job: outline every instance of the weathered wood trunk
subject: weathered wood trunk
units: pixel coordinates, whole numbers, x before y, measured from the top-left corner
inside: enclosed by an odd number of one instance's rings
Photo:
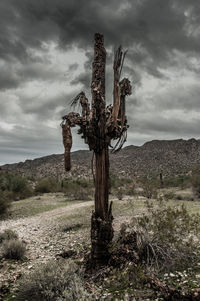
[[[64,157],[65,166],[65,170],[68,171],[72,168],[71,167],[70,153],[72,145],[72,138],[71,129],[69,124],[63,124],[62,126],[63,138],[63,142],[65,150]]]
[[[104,264],[109,258],[109,245],[111,242],[113,237],[113,233],[112,220],[113,220],[111,207],[109,208],[109,203],[108,199],[109,193],[109,158],[108,147],[106,147],[99,153],[95,153],[95,163],[96,167],[95,168],[96,172],[95,177],[95,212],[93,212],[91,220],[91,258],[93,264]]]
[[[95,168],[96,172],[95,177],[95,211],[97,215],[103,219],[107,219],[108,208],[108,204],[109,184],[109,162],[108,151],[108,147],[106,147],[99,153],[95,153]]]
[[[105,97],[105,74],[106,52],[104,46],[103,36],[99,34],[95,35],[94,57],[92,77],[92,83],[91,87],[92,91],[92,100],[93,118],[96,130],[96,146],[94,147],[95,163],[95,211],[92,215],[91,222],[91,257],[93,264],[105,263],[109,256],[108,247],[113,238],[112,217],[112,212],[108,213],[109,207],[108,201],[109,193],[109,159],[108,142],[106,138]]]
[[[112,202],[109,207],[109,147],[112,139],[118,139],[113,151],[120,150],[126,140],[126,133],[128,128],[127,121],[125,114],[125,97],[131,94],[131,86],[129,80],[125,78],[120,82],[120,76],[125,55],[120,46],[116,53],[113,66],[114,72],[113,106],[106,107],[105,94],[105,77],[106,51],[104,47],[104,42],[103,35],[95,33],[94,54],[91,89],[92,95],[91,107],[84,92],[79,93],[73,101],[74,106],[79,102],[82,108],[82,115],[72,112],[64,116],[62,124],[63,132],[63,141],[65,149],[65,168],[67,172],[71,168],[70,157],[70,151],[72,144],[72,138],[70,128],[77,125],[80,126],[79,133],[94,153],[93,168],[93,172],[95,184],[95,210],[92,215],[91,222],[91,260],[92,266],[106,263],[109,257],[109,245],[113,239],[112,214]]]

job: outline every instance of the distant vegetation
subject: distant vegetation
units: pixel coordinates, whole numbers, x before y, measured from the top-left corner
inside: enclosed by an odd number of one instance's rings
[[[94,194],[94,183],[92,179],[80,178],[65,178],[59,181],[58,178],[52,177],[37,179],[23,177],[19,175],[4,171],[0,171],[0,216],[4,216],[8,211],[12,201],[16,201],[46,193],[63,193],[69,201],[78,200],[83,201],[92,199]],[[153,174],[150,176],[140,176],[133,178],[120,178],[113,174],[110,175],[110,198],[114,197],[122,201],[124,197],[141,195],[149,199],[175,199],[179,200],[184,199],[191,200],[200,199],[200,168],[196,167],[190,174],[183,174],[171,176],[163,176],[162,183],[158,174]],[[182,196],[180,193],[173,194],[176,192],[172,188],[181,190],[191,188],[193,192],[190,196],[186,195]]]
[[[0,190],[0,216],[3,216],[8,210],[10,206],[10,202],[7,197],[5,193],[4,192]]]
[[[0,175],[0,191],[4,193],[5,196],[9,199],[13,200],[17,200],[21,199],[26,198],[32,195],[33,192],[31,187],[26,178],[18,175],[6,172],[1,172]]]
[[[36,185],[35,188],[35,193],[44,193],[57,192],[61,191],[61,186],[59,182],[54,178],[45,178],[40,180],[39,180]]]
[[[45,264],[41,261],[41,265],[29,272],[16,281],[18,285],[12,284],[15,288],[9,296],[13,295],[11,300],[61,300],[61,295],[64,300],[130,300],[137,297],[143,300],[163,300],[168,295],[170,300],[172,291],[179,295],[179,300],[183,300],[184,293],[187,297],[193,294],[198,286],[199,264],[199,243],[200,219],[198,214],[199,210],[200,186],[200,178],[198,168],[189,175],[180,175],[172,177],[163,177],[163,184],[158,176],[130,178],[119,178],[115,175],[110,175],[110,199],[122,201],[113,203],[113,212],[116,222],[121,218],[121,228],[116,233],[115,238],[110,246],[110,260],[107,266],[95,274],[87,274],[86,263],[89,252],[89,246],[84,244],[81,239],[73,239],[74,234],[86,240],[85,232],[89,232],[91,207],[78,210],[67,217],[63,216],[57,221],[60,240],[63,242],[62,238],[72,237],[73,245],[69,250],[66,243],[66,251],[79,251],[72,257],[78,264],[68,259],[61,258],[55,262],[50,261]],[[15,196],[10,213],[9,218],[28,217],[45,211],[49,211],[70,204],[75,200],[91,200],[94,192],[93,187],[93,180],[81,178],[76,179],[67,178],[60,181],[56,178],[46,178],[40,179],[36,182],[15,175],[1,174],[1,192],[3,202],[9,206],[11,198]],[[18,265],[25,263],[29,257],[30,246],[28,239],[25,243],[19,240],[18,235],[9,228],[0,232],[0,247],[1,257],[6,264],[14,263]],[[23,189],[18,187],[24,187],[30,191],[34,197],[17,202],[20,194],[23,199]],[[43,193],[50,193],[46,197]],[[163,291],[161,285],[166,287]],[[11,184],[6,186],[6,181]]]

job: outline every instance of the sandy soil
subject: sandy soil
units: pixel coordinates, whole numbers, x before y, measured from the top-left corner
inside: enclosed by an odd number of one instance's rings
[[[81,249],[82,245],[90,243],[90,229],[88,228],[78,230],[78,231],[66,233],[60,230],[62,224],[59,219],[68,221],[67,217],[74,215],[82,208],[88,208],[91,212],[91,206],[93,205],[93,201],[87,201],[89,202],[78,203],[59,208],[46,212],[41,213],[31,217],[21,218],[14,220],[10,220],[0,221],[0,233],[5,229],[11,229],[17,233],[20,239],[26,243],[27,253],[27,260],[24,262],[19,262],[4,260],[2,259],[0,263],[0,285],[4,282],[10,280],[12,281],[21,275],[35,269],[39,265],[52,259],[56,261],[56,255],[61,253],[63,250],[76,249]],[[121,223],[127,221],[127,217],[114,218],[114,229],[118,230]]]
[[[53,258],[63,250],[72,248],[78,239],[80,244],[83,237],[82,231],[64,233],[59,229],[60,225],[58,222],[58,218],[63,216],[64,218],[71,215],[76,213],[78,209],[91,206],[93,201],[83,202],[84,203],[75,204],[45,212],[32,217],[21,218],[16,220],[10,220],[0,221],[0,233],[5,229],[11,229],[17,233],[20,239],[26,243],[27,251],[27,259],[24,263],[10,262],[3,260],[0,264],[0,283],[6,280],[14,278],[20,273],[23,273],[25,269],[32,270],[39,264]],[[82,230],[85,232],[84,239],[90,240],[86,230]]]

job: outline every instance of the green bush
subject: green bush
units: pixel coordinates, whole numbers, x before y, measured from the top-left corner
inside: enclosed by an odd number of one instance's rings
[[[77,223],[73,224],[69,224],[71,225],[67,224],[63,226],[62,227],[62,232],[67,232],[76,231],[82,228],[83,226],[83,224],[81,223]]]
[[[59,182],[54,178],[44,178],[40,180],[39,180],[36,185],[35,188],[35,192],[38,193],[44,193],[57,192],[61,191],[61,186]]]
[[[163,197],[165,201],[172,200],[176,197],[173,191],[168,191],[164,193]]]
[[[27,179],[23,177],[11,173],[5,172],[7,173],[4,172],[0,174],[0,191],[4,192],[7,196],[10,199],[19,200],[17,199],[22,199],[28,197],[32,195],[32,190],[28,183]]]
[[[200,198],[200,173],[194,173],[192,176],[191,183],[192,181],[192,186],[194,193],[196,197]]]
[[[140,217],[134,218],[131,225],[134,226],[137,237],[137,250],[139,257],[146,261],[150,265],[156,265],[160,268],[169,268],[176,265],[182,264],[184,265],[191,264],[192,259],[197,257],[194,256],[195,250],[198,251],[198,246],[196,238],[199,234],[200,228],[200,218],[199,214],[190,215],[184,206],[178,208],[165,207],[161,208],[148,208],[148,213],[147,213]]]
[[[113,174],[111,174],[110,177],[110,187],[113,189],[117,189],[118,187],[125,186],[131,183],[132,183],[132,179],[128,178],[120,178]]]
[[[18,238],[18,234],[12,230],[10,229],[6,229],[1,233],[0,234],[0,243],[1,243],[5,240],[17,239]]]
[[[9,239],[11,240],[5,240],[2,245],[2,253],[4,258],[9,259],[21,260],[24,259],[25,251],[26,253],[26,248],[23,242],[19,241],[21,240]]]
[[[181,175],[177,176],[166,177],[163,179],[164,185],[164,187],[168,188],[171,187],[180,187],[182,189],[186,188],[190,186],[191,177],[188,175]]]
[[[116,193],[116,197],[117,195],[118,200],[122,200],[124,195],[124,192],[122,188],[121,187],[119,188],[118,189]]]
[[[110,298],[106,299],[105,297],[105,300],[136,300],[135,297],[134,299],[135,293],[135,289],[139,289],[142,290],[144,286],[148,279],[145,273],[144,267],[141,265],[136,265],[132,264],[122,270],[122,268],[116,268],[112,269],[108,277],[105,282],[104,280],[102,294],[103,296],[106,290],[106,292],[109,297],[110,294]],[[138,300],[151,300],[149,299],[143,299],[139,298]],[[103,300],[104,298],[100,299],[98,300]]]
[[[66,193],[68,197],[72,200],[88,200],[93,193],[93,182],[85,179],[79,178],[81,179],[73,179],[69,178],[62,181],[62,191]]]
[[[156,198],[157,198],[157,188],[158,190],[157,182],[156,184],[153,180],[149,179],[145,178],[147,179],[144,179],[142,183],[143,193],[144,196],[149,199]]]
[[[3,216],[8,210],[10,206],[10,202],[6,196],[5,193],[0,190],[0,216]]]
[[[162,270],[167,269],[171,269],[175,267],[190,266],[193,260],[196,261],[199,255],[198,243],[196,238],[199,234],[200,228],[200,218],[199,214],[190,215],[184,206],[177,208],[166,207],[156,208],[149,206],[148,208],[148,212],[139,217],[133,218],[131,223],[127,226],[124,226],[121,230],[121,235],[119,241],[121,245],[125,244],[130,246],[137,255],[141,262],[145,262],[149,266]]]
[[[111,174],[110,177],[110,193],[111,193],[116,196],[119,200],[122,200],[124,195],[134,195],[135,193],[135,186],[134,188],[133,180],[129,178],[120,178],[113,174]]]
[[[30,301],[59,301],[63,300],[68,301],[77,301],[94,300],[86,291],[81,280],[81,273],[76,265],[72,261],[68,261],[63,264],[59,264],[58,262],[51,262],[37,269],[36,271],[22,279],[19,286],[19,291],[14,299],[14,300],[19,301],[29,300]]]

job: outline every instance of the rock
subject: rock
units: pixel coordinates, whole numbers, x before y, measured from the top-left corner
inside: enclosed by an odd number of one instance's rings
[[[64,251],[58,254],[55,255],[58,256],[59,256],[63,258],[69,258],[76,255],[78,253],[76,251],[72,250],[68,250]]]
[[[32,264],[31,266],[30,264],[28,267],[29,270],[33,268]]]

